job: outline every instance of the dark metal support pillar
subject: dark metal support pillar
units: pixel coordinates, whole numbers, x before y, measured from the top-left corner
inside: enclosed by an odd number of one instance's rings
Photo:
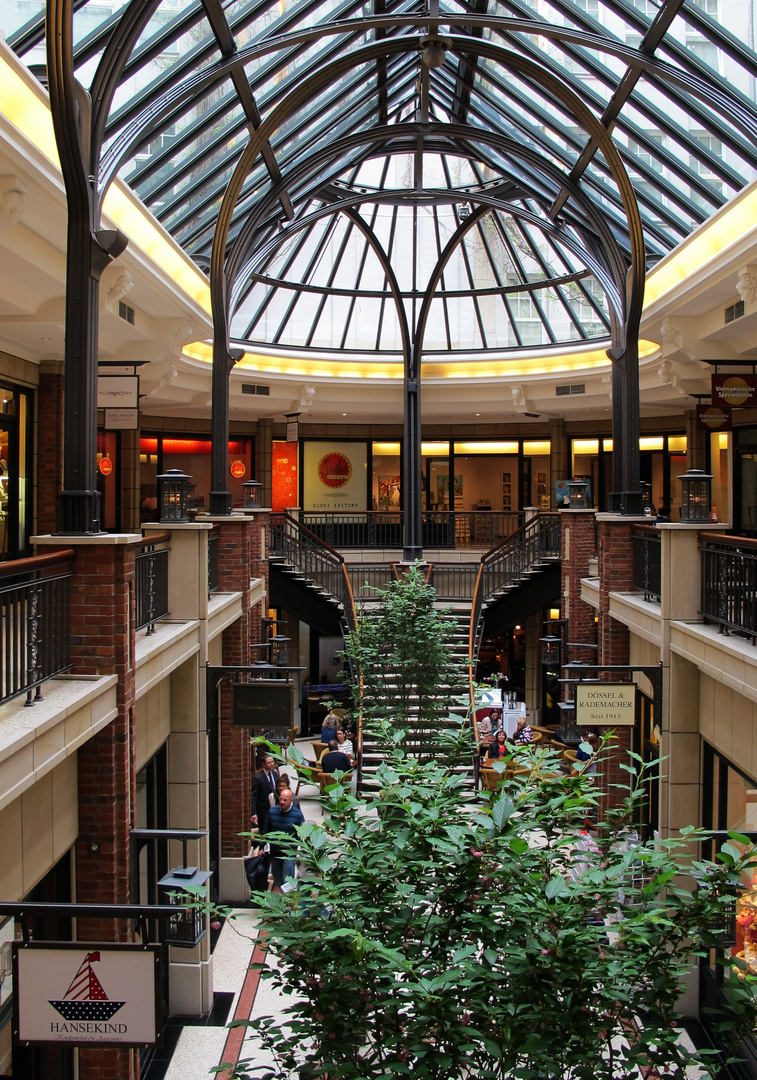
[[[404,516],[403,539],[403,562],[410,563],[423,558],[422,517],[422,493],[421,412],[420,399],[421,383],[420,372],[421,348],[417,338],[405,363],[404,392],[404,446],[402,485]]]
[[[126,248],[126,238],[117,231],[99,230],[99,205],[96,188],[90,97],[73,76],[73,0],[47,0],[47,58],[51,113],[67,198],[68,216],[65,324],[65,384],[63,490],[61,494],[61,530],[63,534],[90,534],[100,532],[99,496],[96,480],[97,389],[99,313],[99,281],[104,268]]]
[[[229,440],[229,377],[235,363],[239,361],[244,354],[243,350],[230,350],[226,347],[225,338],[215,336],[213,351],[211,420],[212,443],[211,452],[211,486],[209,511],[212,516],[227,516],[231,514],[232,506],[232,495],[227,489],[228,444]]]

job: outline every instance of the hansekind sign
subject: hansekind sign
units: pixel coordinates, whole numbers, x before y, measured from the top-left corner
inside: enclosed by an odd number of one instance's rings
[[[575,721],[578,726],[600,727],[605,726],[633,726],[635,722],[636,684],[610,684],[602,683],[584,684],[578,683],[575,688]]]
[[[162,1022],[160,1007],[160,946],[149,945],[20,943],[14,943],[14,1040],[23,1044],[56,1044],[146,1047],[160,1045]]]

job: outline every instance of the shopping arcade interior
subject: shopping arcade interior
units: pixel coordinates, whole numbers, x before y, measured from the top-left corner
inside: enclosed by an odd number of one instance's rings
[[[484,198],[491,173],[498,177],[503,171],[500,160],[492,161],[476,146],[476,153],[464,161],[474,161],[483,156],[482,168],[460,165],[458,177],[445,175],[444,160],[454,155],[432,145],[424,163],[423,176],[447,185],[458,183],[453,201],[444,203],[443,210],[422,210],[423,200],[410,197],[406,180],[403,188],[396,177],[412,176],[418,131],[412,127],[413,153],[399,140],[398,169],[387,170],[381,182],[391,189],[387,205],[392,207],[381,227],[391,236],[418,234],[414,249],[418,253],[416,279],[398,281],[408,307],[419,307],[425,284],[420,269],[426,266],[430,249],[440,259],[445,252],[444,241],[464,220],[473,236],[468,254],[460,256],[460,266],[448,271],[446,263],[441,291],[446,294],[428,319],[436,334],[438,326],[448,324],[451,328],[428,340],[434,348],[455,344],[450,351],[461,380],[451,380],[434,353],[424,372],[423,417],[442,426],[451,415],[450,399],[454,397],[459,418],[468,421],[472,416],[479,425],[528,426],[536,437],[548,437],[543,418],[559,409],[564,416],[572,414],[591,424],[597,408],[601,409],[608,438],[612,437],[609,392],[609,365],[605,355],[609,317],[590,278],[579,276],[581,273],[571,249],[555,251],[554,244],[545,240],[542,248],[529,227],[506,222],[487,231],[488,227],[455,207],[475,202],[475,195]],[[392,309],[389,289],[380,272],[364,282],[369,285],[360,312],[354,281],[343,287],[336,279],[328,281],[332,260],[326,256],[343,251],[343,264],[349,267],[370,264],[374,251],[358,248],[356,253],[346,254],[353,235],[359,233],[356,222],[348,239],[337,225],[325,236],[303,226],[297,233],[287,234],[286,213],[270,211],[270,221],[262,226],[272,237],[291,235],[290,248],[277,247],[262,266],[256,266],[250,276],[237,326],[250,335],[255,359],[245,359],[232,374],[232,415],[239,425],[273,421],[283,433],[281,418],[285,413],[301,412],[301,427],[332,424],[336,418],[344,425],[375,423],[378,416],[385,424],[392,423],[395,441],[402,404],[395,352],[393,359],[390,346],[396,347],[397,331],[378,338],[378,325],[383,328]],[[151,293],[152,280],[140,263],[138,243],[107,269],[102,280],[101,357],[132,360],[137,350],[152,361],[141,370],[141,390],[147,392],[140,404],[143,406],[143,428],[150,429],[150,419],[184,419],[188,424],[194,418],[206,421],[210,411],[207,347],[203,339],[211,332],[207,306],[197,299],[186,300],[186,293],[178,295],[164,268],[157,292]],[[695,269],[691,291],[682,305],[682,322],[673,319],[673,327],[661,332],[663,302],[670,299],[665,293],[655,295],[655,273],[652,271],[646,339],[655,345],[644,358],[642,374],[642,416],[657,422],[659,417],[676,416],[667,432],[681,435],[681,407],[688,412],[694,402],[688,392],[707,390],[707,378],[703,376],[696,359],[707,340],[707,353],[725,358],[751,355],[750,327],[753,315],[743,270],[753,262],[745,247],[736,245],[727,273],[721,277],[714,288],[702,289],[701,278],[706,272],[699,267],[699,281]],[[648,224],[647,249],[650,263],[668,250],[661,236],[671,245],[705,220],[721,201],[753,178],[752,164],[746,155],[740,164],[735,163],[735,137],[731,130],[723,134],[715,124],[716,116],[703,105],[683,97],[675,107],[691,106],[696,114],[692,134],[678,144],[675,136],[681,133],[668,131],[660,140],[657,126],[648,140],[655,164],[646,161],[643,140],[637,140],[643,148],[632,145],[632,135],[624,142],[624,120],[616,128],[622,157],[640,166],[631,173],[635,185],[644,197],[641,206],[642,219]],[[26,230],[19,239],[19,221],[4,233],[4,243],[10,244],[19,281],[10,283],[6,295],[13,298],[16,310],[7,311],[3,333],[7,354],[24,357],[29,365],[63,356],[61,305],[52,303],[61,293],[60,271],[33,277],[35,296],[20,296],[27,285],[23,267],[44,261],[38,250],[27,243],[29,233],[38,228],[29,219],[39,217],[40,225],[54,215],[48,210],[36,215],[42,184],[39,178],[23,194],[28,208],[21,215],[20,229]],[[726,33],[725,19],[744,18],[742,5],[686,4],[674,21],[680,47],[670,46],[675,65],[683,55],[691,70],[716,73],[720,82],[739,88],[740,80],[731,64],[747,73],[754,66],[746,47],[737,45]],[[465,89],[466,81],[463,73],[451,91],[453,79],[447,67],[454,60],[450,54],[441,67],[427,70],[418,61],[416,40],[411,51],[413,75],[391,56],[383,76],[378,72],[376,82],[356,77],[352,86],[345,78],[345,92],[363,98],[369,114],[381,108],[382,95],[372,89],[383,80],[393,110],[392,122],[410,118],[415,125],[415,81],[420,71],[421,90],[427,80],[430,107],[450,109],[449,100],[459,91],[462,100],[469,93],[482,93],[482,80],[494,80],[490,71],[476,73],[470,57],[467,60],[476,88]],[[139,45],[150,76],[144,80],[152,86],[151,76],[161,69],[168,80],[168,68],[176,67],[175,75],[182,72],[181,58],[187,44],[198,45],[193,60],[203,56],[203,32],[193,33],[203,18],[200,6],[176,7],[178,23],[169,17],[156,32],[160,40],[151,42],[147,32]],[[621,44],[613,55],[614,64],[625,49],[636,49],[640,32],[644,33],[654,17],[665,20],[659,4],[616,3],[596,5],[596,15],[615,20],[612,32]],[[182,183],[191,189],[192,198],[184,198],[189,213],[196,205],[193,192],[201,187],[196,176],[202,171],[202,181],[217,181],[223,173],[223,157],[213,139],[198,135],[199,157],[190,165],[185,179],[177,178],[176,198],[181,198]],[[562,147],[562,135],[556,132],[555,110],[559,107],[553,100],[540,108],[541,119],[532,121],[544,151],[565,161],[565,172],[578,159],[578,143],[572,142],[572,154]],[[506,5],[508,11],[531,21],[553,10],[578,25],[590,26],[595,18],[595,4]],[[182,148],[183,121],[178,122],[178,132],[153,133],[142,157],[149,175],[156,177],[167,161],[162,157],[150,164],[149,157],[170,154],[173,148],[178,156],[189,150],[189,144]],[[736,283],[744,285],[744,315],[726,325],[710,325],[706,336],[700,324],[685,323],[692,318],[704,291],[712,312],[726,309],[742,299]],[[97,26],[104,5],[93,6],[89,21],[81,19],[80,55],[83,72],[93,61],[108,30]],[[602,205],[614,206],[614,236],[622,251],[626,251],[618,216],[618,194],[614,195],[606,174],[594,175],[596,158],[587,173],[586,183]],[[587,392],[583,400],[576,394],[555,401],[554,377],[534,374],[542,369],[545,354],[559,354],[555,365],[562,372],[579,372],[565,375],[565,384],[585,379]],[[365,317],[365,325],[371,329],[370,346],[375,354],[389,353],[395,368],[383,368],[385,376],[367,382],[366,374],[376,374],[375,369],[359,370],[355,366],[364,361],[359,348],[366,348],[356,317]],[[470,363],[469,352],[481,351],[481,346],[513,349],[492,377],[463,366]],[[333,374],[337,360],[330,354],[326,359],[315,354],[306,369],[301,355],[305,343],[324,352],[325,342],[333,340],[346,356],[342,385],[336,386]],[[222,141],[232,122],[219,121],[218,114],[198,107],[197,130],[210,131]],[[261,64],[261,94],[264,97],[270,84],[272,102],[278,98],[287,87],[287,79]],[[529,86],[529,98],[515,85],[507,87],[516,103],[515,118],[506,123],[517,124],[517,133],[530,125],[522,113],[533,95],[533,84]],[[54,201],[57,216],[45,241],[57,246],[57,266],[64,239],[61,228],[62,201],[58,182]],[[353,160],[345,164],[351,170],[350,185],[369,189],[375,181],[374,166],[367,163],[361,173]],[[585,56],[582,60],[568,56],[566,78],[579,74],[569,66],[575,64],[580,69],[584,60],[593,73],[587,80],[588,91],[607,84]],[[21,55],[27,45],[40,51],[40,30],[19,28],[16,44]],[[318,149],[318,140],[327,141],[332,137],[329,112],[313,112],[321,123],[320,133],[313,127],[314,149]],[[310,193],[316,189],[331,197],[335,192],[325,182],[329,177],[310,175],[301,182]],[[556,188],[530,196],[538,203],[535,216],[546,218],[542,203],[551,205],[558,197]],[[274,292],[281,292],[280,277],[296,271],[305,274],[306,279],[289,282],[285,300],[268,297]],[[672,207],[681,208],[681,181],[690,189],[691,196],[685,199],[687,215],[674,228]],[[282,128],[281,140],[298,147],[304,136],[295,123]],[[276,33],[272,28],[279,18],[296,18],[292,10],[260,17],[265,27],[260,33]],[[263,395],[252,396],[241,385],[270,383],[268,400]],[[308,47],[296,57],[289,57],[291,71],[308,65]],[[280,374],[282,355],[295,358],[294,375]],[[259,355],[264,330],[276,339],[266,357]],[[48,171],[38,147],[32,148],[30,161]],[[344,170],[341,159],[332,179],[338,195]],[[643,185],[666,182],[659,199]],[[525,165],[519,168],[525,172],[511,182],[533,182],[533,165],[530,176]],[[488,114],[484,104],[470,114],[479,124]],[[212,217],[212,183],[200,198],[209,197],[204,207]],[[282,309],[298,311],[299,322],[284,320]],[[625,69],[620,66],[611,79],[613,88],[621,83]],[[167,166],[161,180],[164,186],[179,170]],[[566,66],[554,53],[547,62],[562,72]],[[664,208],[665,227],[653,220],[657,212],[653,207]],[[157,97],[146,92],[142,100],[152,105],[157,116]],[[415,221],[427,213],[434,226],[430,230]],[[166,194],[158,190],[151,205],[162,213],[160,201]],[[234,5],[226,8],[235,17],[248,6]],[[501,277],[500,253],[505,250],[506,277]],[[121,304],[133,311],[132,322],[121,314]],[[250,201],[253,201],[252,189],[264,172],[250,178]],[[587,225],[574,206],[576,228]],[[229,131],[229,153],[233,156],[236,136]],[[575,367],[566,369],[566,342]],[[197,250],[197,258],[207,257],[211,247],[206,239],[203,253]],[[543,299],[533,288],[522,289],[537,283],[546,291]],[[734,207],[748,206],[749,189]],[[137,59],[128,71],[136,85]],[[36,385],[28,373],[19,377],[28,386]],[[403,32],[390,26],[376,36]],[[17,196],[19,184],[6,189],[9,196]],[[366,313],[369,306],[378,312],[371,322]],[[358,121],[358,112],[344,120],[346,124]],[[15,176],[19,166],[8,167],[8,176]],[[473,301],[472,281],[481,299]],[[590,350],[585,343],[598,342],[598,349]],[[118,13],[107,20],[111,31]],[[341,323],[336,320],[336,309],[343,310]],[[500,293],[495,307],[491,289]],[[329,310],[329,323],[323,321],[323,312]],[[132,281],[123,280],[122,273],[131,274]],[[443,133],[433,132],[433,138],[441,140]],[[217,178],[210,166],[219,165]],[[293,41],[293,49],[300,49],[301,42]],[[496,431],[505,438],[511,431]],[[507,77],[514,84],[517,80],[512,73]],[[459,313],[467,305],[467,318]],[[320,309],[319,322],[315,323],[315,313]],[[653,93],[663,93],[657,83]],[[675,5],[665,4],[668,14]],[[183,241],[188,234],[175,233]],[[330,289],[333,296],[326,297],[324,290]],[[672,149],[677,145],[680,161]],[[179,42],[174,49],[171,35]],[[742,76],[748,91],[748,76]],[[465,115],[464,104],[457,117]],[[241,317],[250,312],[246,324]],[[379,475],[396,475],[392,470]],[[721,139],[719,160],[717,139]],[[168,224],[171,215],[161,217]],[[527,414],[539,411],[539,418]],[[351,323],[345,312],[352,311]],[[278,312],[276,320],[268,312]],[[181,343],[191,347],[181,351]],[[308,236],[307,243],[297,237]]]

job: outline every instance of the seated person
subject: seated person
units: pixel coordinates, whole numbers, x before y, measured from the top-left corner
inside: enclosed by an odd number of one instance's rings
[[[329,745],[328,751],[324,753],[320,761],[319,766],[323,773],[333,773],[336,771],[345,772],[350,772],[352,768],[351,760],[345,753],[340,750],[339,744],[336,739],[332,739]]]
[[[321,737],[320,741],[328,745],[332,740],[336,738],[336,731],[341,725],[339,718],[333,711],[329,711],[323,721],[321,731]]]
[[[490,759],[494,759],[507,756],[511,753],[511,748],[508,744],[506,736],[503,730],[499,730],[496,734],[494,739],[488,748],[488,755]]]
[[[493,709],[490,713],[489,717],[491,728],[493,732],[503,728],[502,713],[500,709]]]
[[[485,714],[477,723],[479,739],[492,734],[492,723],[490,714]]]
[[[516,745],[529,745],[533,740],[533,733],[531,728],[528,724],[525,716],[519,716],[516,722],[516,729],[512,737],[511,742]]]
[[[350,761],[354,763],[354,746],[352,741],[343,730],[337,728],[336,736],[336,740],[338,744],[338,749],[349,757]]]

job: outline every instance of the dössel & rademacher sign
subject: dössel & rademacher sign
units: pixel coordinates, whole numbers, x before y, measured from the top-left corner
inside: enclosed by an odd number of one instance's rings
[[[575,688],[575,723],[579,726],[633,726],[635,722],[636,684],[612,684],[600,683],[584,684],[578,683]]]

